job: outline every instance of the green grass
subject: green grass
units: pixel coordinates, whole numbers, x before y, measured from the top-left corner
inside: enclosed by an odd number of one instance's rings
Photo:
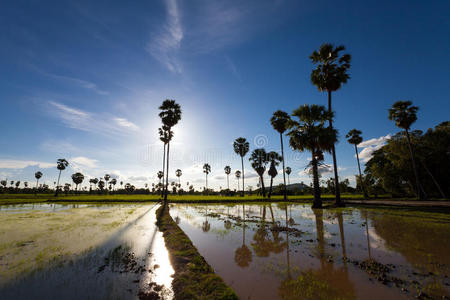
[[[30,194],[0,194],[0,204],[18,204],[29,203],[52,202],[151,202],[160,201],[161,197],[158,195],[126,195],[122,194],[118,195],[114,194],[102,195],[62,195],[55,197],[51,194],[40,194],[36,195]],[[168,198],[170,202],[184,203],[185,202],[202,202],[206,203],[211,202],[231,202],[254,201],[283,201],[283,195],[275,195],[270,199],[255,195],[240,197],[242,196],[227,196],[213,195],[209,196],[203,195],[169,195]],[[288,196],[288,199],[292,201],[313,201],[313,195],[297,195],[295,196]],[[363,199],[362,195],[355,194],[345,194],[341,196],[344,199]],[[334,195],[322,195],[322,200],[330,200],[334,199]]]
[[[165,243],[168,250],[172,264],[175,270],[175,273],[172,285],[176,299],[239,299],[235,293],[214,271],[199,253],[188,237],[173,220],[169,213],[169,206],[162,206],[156,211],[157,217],[157,224],[164,237]]]

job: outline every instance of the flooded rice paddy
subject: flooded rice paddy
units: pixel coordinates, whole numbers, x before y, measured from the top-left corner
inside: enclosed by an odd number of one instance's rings
[[[0,299],[130,299],[144,297],[169,299],[173,297],[171,285],[173,271],[163,239],[155,224],[155,212],[158,205],[88,205],[29,204],[0,206]]]
[[[450,292],[450,220],[449,214],[420,212],[398,209],[378,209],[356,208],[312,210],[309,205],[279,203],[275,204],[217,205],[171,205],[171,215],[190,238],[199,251],[220,276],[235,290],[241,299],[408,299],[417,297],[423,299],[448,299]]]

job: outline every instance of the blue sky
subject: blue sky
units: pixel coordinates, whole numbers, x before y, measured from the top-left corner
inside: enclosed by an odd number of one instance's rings
[[[199,188],[205,180],[200,166],[205,162],[211,163],[210,185],[216,188],[226,184],[223,168],[227,163],[235,170],[241,162],[232,151],[232,141],[239,136],[247,137],[253,149],[262,144],[268,150],[279,150],[279,138],[268,121],[277,108],[290,112],[304,103],[326,104],[326,95],[318,92],[308,79],[313,66],[308,56],[324,42],[345,45],[352,57],[351,80],[332,96],[340,138],[337,150],[340,177],[353,180],[357,171],[353,147],[345,141],[345,133],[354,127],[362,130],[366,141],[360,149],[363,160],[370,158],[370,152],[399,130],[387,118],[387,110],[395,100],[411,99],[420,108],[414,128],[424,130],[448,119],[450,108],[447,91],[450,84],[450,1],[262,1],[157,0],[145,1],[3,1],[0,5],[0,115],[3,130],[0,139],[0,178],[11,180],[34,181],[34,171],[43,170],[45,183],[53,183],[57,175],[55,164],[57,158],[65,157],[72,166],[62,174],[64,183],[74,171],[81,171],[89,178],[109,173],[138,186],[156,181],[156,172],[161,169],[162,144],[158,141],[157,129],[160,125],[157,108],[165,98],[175,99],[182,105],[183,117],[176,129],[172,149],[171,170],[183,169],[183,182],[189,181]],[[304,170],[310,154],[287,150],[287,165],[292,166],[291,182],[310,181]],[[248,185],[256,186],[255,174],[247,163]],[[324,178],[330,177],[331,173],[323,172]],[[233,177],[230,184],[237,186]]]

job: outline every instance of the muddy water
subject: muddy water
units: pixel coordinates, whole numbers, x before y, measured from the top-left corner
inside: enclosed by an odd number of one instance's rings
[[[145,294],[166,299],[172,299],[171,282],[174,271],[170,263],[162,235],[157,229],[155,222],[156,205],[88,205],[72,206],[54,205],[45,205],[2,207],[0,214],[0,248],[2,255],[0,259],[3,275],[0,279],[0,299],[133,299]],[[31,254],[35,248],[50,251],[62,248],[67,255],[57,253],[50,261],[45,261],[33,269],[18,274],[14,272],[21,264],[21,259],[30,263],[38,259],[39,255],[27,261],[31,246]],[[12,221],[23,227],[11,236],[12,227],[7,227]],[[25,218],[34,229],[29,229],[20,223]],[[53,218],[59,226],[57,230],[51,231]],[[59,243],[57,249],[48,246],[52,241]],[[24,237],[27,241],[21,242]],[[48,233],[43,234],[42,229]],[[4,243],[8,239],[10,243]]]
[[[254,204],[229,206],[223,205],[171,205],[171,214],[216,272],[237,292],[241,299],[405,299],[417,297],[441,299],[450,295],[450,215],[436,213],[414,212],[403,210],[350,208],[331,210],[312,210],[308,205],[290,204]]]

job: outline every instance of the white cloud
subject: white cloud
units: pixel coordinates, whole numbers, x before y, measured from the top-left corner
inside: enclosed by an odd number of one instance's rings
[[[359,158],[364,162],[366,162],[370,160],[373,152],[383,147],[386,143],[391,137],[391,136],[392,135],[388,134],[386,136],[382,136],[378,138],[374,138],[363,142],[358,145],[358,148],[363,148],[361,152],[359,154]]]
[[[47,168],[56,167],[56,163],[41,162],[37,161],[23,160],[22,160],[0,159],[0,169],[21,169],[25,168],[29,166],[37,166],[40,168]]]
[[[176,0],[166,0],[167,18],[167,22],[161,32],[147,44],[146,50],[157,60],[168,68],[172,73],[182,73],[182,69],[177,59],[177,51],[180,47],[183,36],[183,30],[181,25],[179,9],[178,8],[178,4]]]
[[[71,165],[76,165],[82,167],[92,169],[97,167],[97,160],[88,158],[86,157],[81,156],[77,157],[74,157],[70,159],[69,158],[69,163],[73,164]]]
[[[127,128],[134,130],[138,130],[140,128],[137,125],[131,122],[124,118],[114,118],[114,120],[119,126]]]

